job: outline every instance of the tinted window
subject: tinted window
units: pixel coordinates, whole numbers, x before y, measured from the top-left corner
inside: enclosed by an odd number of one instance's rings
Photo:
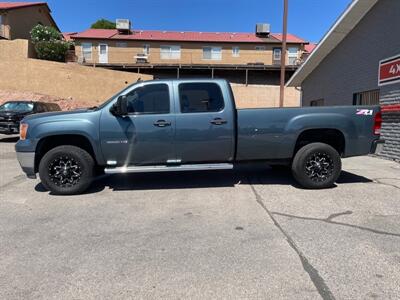
[[[324,106],[324,99],[317,99],[319,100],[314,100],[310,102],[310,106]]]
[[[220,88],[217,84],[213,83],[184,83],[179,85],[179,92],[181,112],[184,113],[209,112],[214,112],[221,111],[224,107],[224,101],[222,93]]]
[[[46,103],[47,111],[57,111],[61,110],[58,104],[52,103]]]
[[[128,110],[129,113],[144,114],[164,114],[170,112],[170,102],[168,85],[164,84],[151,84],[141,87],[137,88],[127,94]]]
[[[36,111],[37,113],[46,112],[46,110],[45,106],[40,103],[36,103]]]

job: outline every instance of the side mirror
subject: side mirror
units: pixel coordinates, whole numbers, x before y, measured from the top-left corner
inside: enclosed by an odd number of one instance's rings
[[[119,96],[117,100],[111,108],[110,111],[113,115],[118,116],[124,116],[128,114],[127,103],[127,98],[124,94],[123,96]]]

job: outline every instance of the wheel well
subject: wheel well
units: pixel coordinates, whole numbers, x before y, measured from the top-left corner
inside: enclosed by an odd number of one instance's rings
[[[35,163],[35,170],[37,173],[39,164],[43,156],[50,150],[58,146],[65,145],[70,145],[78,147],[88,152],[93,158],[96,161],[93,148],[89,140],[85,137],[81,135],[56,135],[52,136],[49,136],[41,139],[38,144],[36,148]]]
[[[297,139],[296,144],[293,155],[295,155],[299,149],[308,144],[316,142],[324,143],[329,145],[336,149],[340,155],[344,154],[345,148],[345,140],[344,136],[342,132],[336,129],[313,129],[307,130],[302,132]]]

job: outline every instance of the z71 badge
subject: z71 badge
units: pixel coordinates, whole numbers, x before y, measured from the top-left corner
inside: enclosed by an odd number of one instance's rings
[[[357,109],[356,115],[363,115],[367,116],[369,115],[373,115],[373,110],[365,109]]]

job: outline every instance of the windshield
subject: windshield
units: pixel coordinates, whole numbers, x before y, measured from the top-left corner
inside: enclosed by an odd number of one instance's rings
[[[28,111],[32,111],[34,106],[34,104],[33,103],[19,102],[7,102],[9,103],[4,103],[4,104],[0,106],[0,111],[19,111],[23,112]]]

